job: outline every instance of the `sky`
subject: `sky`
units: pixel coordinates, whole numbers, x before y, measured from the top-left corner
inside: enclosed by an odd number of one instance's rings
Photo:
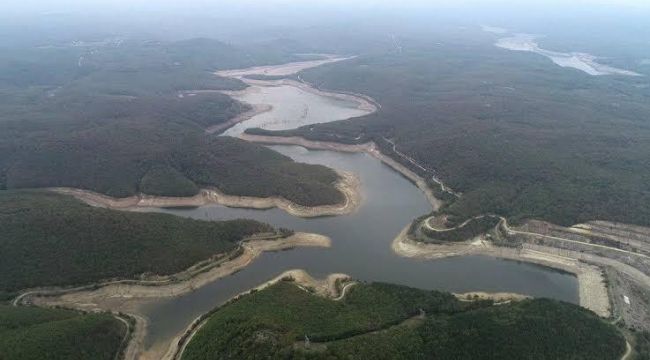
[[[192,24],[193,28],[226,28],[233,25],[240,27],[299,25],[316,25],[344,21],[352,23],[372,18],[384,21],[401,19],[408,24],[418,22],[431,24],[445,22],[500,26],[516,30],[537,32],[545,26],[568,25],[580,28],[602,27],[611,29],[630,24],[643,24],[650,15],[650,0],[16,0],[0,0],[0,27],[46,25],[52,27],[61,22],[74,18],[83,20],[84,26],[97,25],[114,32],[129,26],[139,26],[140,30],[163,28],[167,23],[178,27]]]
[[[22,0],[20,1],[3,1],[0,5],[0,10],[13,10],[44,11],[65,10],[72,7],[81,8],[95,8],[100,7],[121,8],[125,9],[147,7],[202,8],[214,8],[222,6],[245,5],[263,6],[300,5],[333,5],[351,7],[405,7],[440,6],[444,7],[498,5],[503,6],[525,7],[530,6],[543,6],[562,7],[569,3],[573,6],[584,6],[603,5],[621,7],[643,7],[650,8],[650,1],[646,0],[515,0]]]

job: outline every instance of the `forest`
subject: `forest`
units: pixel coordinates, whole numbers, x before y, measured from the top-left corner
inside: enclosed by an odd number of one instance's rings
[[[511,52],[494,47],[495,36],[484,34],[469,38],[458,36],[439,37],[439,43],[418,39],[403,39],[403,51],[361,56],[351,61],[310,69],[301,73],[301,78],[325,90],[351,91],[371,96],[382,105],[380,112],[360,118],[305,127],[294,131],[280,131],[277,135],[299,135],[310,139],[354,143],[374,141],[384,150],[388,140],[395,143],[397,150],[412,157],[429,170],[420,174],[426,177],[436,176],[463,196],[448,204],[444,212],[463,218],[489,213],[510,217],[513,221],[537,217],[563,226],[594,219],[650,225],[650,211],[647,206],[650,201],[650,130],[646,116],[650,109],[650,92],[643,77],[591,76],[576,70],[561,68],[534,54]]]
[[[219,222],[188,219],[166,214],[125,212],[91,207],[71,197],[42,191],[0,191],[0,294],[7,298],[16,290],[41,286],[83,285],[112,278],[136,278],[142,274],[168,275],[181,271],[214,255],[234,250],[242,239],[253,234],[274,231],[269,225],[250,220],[238,220]]]
[[[500,221],[498,217],[488,216],[471,219],[466,223],[461,226],[449,229],[435,230],[427,227],[423,225],[419,227],[419,230],[425,237],[417,237],[419,240],[427,242],[456,242],[469,240],[474,238],[479,235],[484,234],[495,227]]]
[[[634,349],[636,353],[636,357],[639,359],[650,359],[650,332],[645,331],[643,332],[637,332],[635,335]]]
[[[241,81],[219,77],[211,73],[218,69],[290,61],[298,58],[268,49],[241,49],[214,40],[197,39],[172,42],[135,40],[86,48],[64,45],[13,50],[0,57],[0,189],[71,187],[95,191],[114,197],[126,197],[140,193],[165,196],[194,196],[201,187],[217,187],[228,194],[255,196],[280,196],[305,206],[336,204],[343,196],[333,186],[339,176],[325,167],[299,164],[266,148],[233,139],[206,135],[203,129],[227,121],[250,108],[217,90],[241,90],[246,86]]]
[[[594,314],[575,305],[546,299],[527,300],[496,306],[490,301],[460,301],[451,294],[380,283],[354,285],[342,301],[336,301],[320,297],[303,290],[287,280],[241,298],[216,311],[188,344],[182,359],[266,358],[271,359],[491,359],[497,358],[540,359],[558,358],[573,359],[619,359],[625,349],[624,338],[615,327],[603,321]],[[310,339],[309,345],[305,345],[305,335]]]
[[[34,307],[0,305],[0,359],[5,360],[111,360],[115,359],[121,349],[121,344],[126,332],[125,325],[111,315],[105,314],[81,314],[73,311],[58,309],[46,309]]]

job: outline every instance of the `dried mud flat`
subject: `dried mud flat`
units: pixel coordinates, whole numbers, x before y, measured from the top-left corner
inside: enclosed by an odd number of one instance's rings
[[[215,204],[236,208],[267,209],[277,207],[294,216],[307,218],[312,217],[346,215],[355,212],[360,206],[362,201],[359,177],[349,172],[337,171],[340,179],[334,186],[344,195],[344,201],[338,204],[309,207],[300,205],[280,197],[271,197],[265,198],[244,196],[228,195],[216,189],[202,189],[199,194],[191,197],[168,197],[141,195],[124,198],[115,198],[94,192],[85,190],[69,188],[50,188],[49,190],[59,193],[72,196],[92,206],[123,210],[135,210],[143,208],[185,207],[189,206],[194,207]]]
[[[286,76],[294,74],[307,69],[331,63],[352,59],[353,57],[339,57],[335,55],[323,54],[319,54],[325,58],[317,60],[301,61],[277,65],[259,66],[242,69],[225,70],[215,72],[215,75],[223,77],[238,78],[242,78],[249,75],[282,76]]]
[[[250,93],[253,93],[260,90],[255,87],[268,87],[289,86],[297,88],[308,93],[328,98],[339,100],[352,102],[357,104],[356,108],[370,114],[375,112],[381,107],[375,100],[368,96],[360,94],[352,93],[333,92],[318,89],[305,82],[301,82],[289,79],[273,80],[256,80],[244,78],[243,81],[250,86],[244,90],[238,91],[222,92],[225,94],[235,97],[243,97]]]

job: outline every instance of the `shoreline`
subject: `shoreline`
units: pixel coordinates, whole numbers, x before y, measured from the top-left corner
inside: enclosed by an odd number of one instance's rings
[[[144,195],[138,195],[125,198],[115,198],[92,191],[72,188],[49,188],[48,190],[61,194],[72,196],[88,205],[117,210],[125,210],[132,211],[142,208],[189,207],[195,207],[215,204],[235,208],[267,209],[276,208],[283,210],[293,216],[307,218],[313,217],[346,215],[354,213],[362,203],[360,179],[350,172],[337,171],[339,179],[334,186],[344,195],[344,201],[340,204],[315,206],[311,207],[300,205],[278,196],[264,198],[246,196],[228,195],[216,189],[202,189],[197,195],[190,197],[171,197]]]
[[[392,241],[391,247],[394,253],[402,257],[432,260],[453,257],[473,255],[480,255],[535,264],[567,272],[575,275],[578,281],[579,304],[604,318],[611,317],[610,297],[602,270],[597,266],[585,263],[580,258],[565,256],[570,253],[563,255],[557,254],[558,250],[550,247],[527,244],[523,249],[517,249],[495,246],[479,237],[471,241],[451,244],[426,244],[411,239],[407,236],[408,226]]]
[[[255,287],[238,294],[209,312],[198,317],[186,328],[182,334],[174,338],[170,346],[164,356],[159,359],[164,360],[180,360],[184,351],[193,338],[209,320],[212,314],[233,301],[257,291],[262,290],[281,281],[290,281],[297,286],[307,292],[311,292],[307,288],[314,289],[314,294],[337,301],[342,299],[350,285],[356,284],[347,274],[337,273],[330,274],[323,279],[315,279],[303,269],[294,269],[286,271],[272,279],[265,282]],[[336,288],[337,282],[348,282],[340,291]]]
[[[31,304],[42,307],[62,307],[89,312],[108,311],[114,314],[123,313],[136,319],[135,328],[125,352],[128,356],[126,360],[145,359],[160,359],[164,352],[173,346],[178,339],[176,336],[163,350],[154,346],[145,353],[144,342],[148,325],[147,319],[139,313],[140,305],[150,299],[177,296],[186,294],[196,289],[240,271],[265,252],[281,251],[298,247],[318,247],[327,248],[331,246],[331,239],[325,236],[311,233],[297,233],[284,239],[268,240],[253,239],[243,242],[241,246],[243,250],[239,256],[231,259],[227,257],[198,268],[193,267],[179,273],[162,277],[158,280],[145,281],[131,280],[123,280],[88,285],[82,288],[68,288],[32,290],[24,293],[14,300],[14,305],[21,305],[26,299]],[[188,277],[180,281],[175,279],[184,276]]]
[[[610,317],[617,310],[614,306],[613,290],[608,283],[608,276],[603,272],[610,267],[630,277],[640,285],[650,286],[650,277],[628,264],[606,257],[554,247],[526,244],[522,250],[497,247],[487,242],[467,242],[451,245],[437,245],[418,243],[413,241],[401,242],[396,239],[392,245],[393,250],[398,256],[432,259],[469,255],[482,255],[540,265],[553,269],[567,272],[575,275],[578,281],[579,304],[604,318]],[[289,137],[243,134],[239,137],[245,140],[269,144],[302,146],[309,149],[348,152],[364,152],[378,159],[403,175],[416,184],[426,195],[434,210],[438,208],[440,200],[436,199],[426,182],[419,176],[379,151],[375,144],[371,142],[362,144],[344,144],[333,142],[308,140],[299,136]],[[611,227],[612,223],[601,221],[593,221],[583,224],[579,224],[571,228],[575,231],[588,231],[592,226]],[[614,224],[624,226],[627,243],[639,241],[629,239],[630,232],[636,233],[646,228],[623,224]],[[622,236],[618,225],[609,236]]]
[[[414,183],[425,195],[433,210],[437,210],[442,204],[442,201],[436,197],[423,178],[397,161],[382,153],[378,148],[374,142],[370,142],[361,144],[344,144],[332,142],[308,140],[302,137],[297,136],[291,137],[273,136],[255,135],[243,133],[239,137],[240,139],[252,142],[271,145],[295,145],[314,150],[323,150],[354,153],[365,153],[377,159]]]
[[[170,297],[186,294],[209,283],[232,274],[247,266],[264,252],[282,251],[299,247],[316,247],[327,248],[331,247],[331,239],[325,235],[298,232],[285,238],[269,239],[253,237],[242,242],[240,251],[236,250],[198,263],[183,271],[171,275],[158,276],[154,279],[146,280],[128,279],[100,282],[72,288],[58,287],[27,290],[13,301],[13,305],[21,305],[25,299],[57,297],[71,300],[78,297],[97,297],[103,294],[108,294],[112,297],[139,298],[149,298]],[[89,303],[82,303],[78,301],[69,301],[83,305],[96,305]]]
[[[367,116],[377,111],[381,106],[377,101],[368,96],[357,94],[337,92],[321,90],[311,85],[311,84],[290,79],[270,80],[256,80],[244,78],[242,79],[249,87],[243,90],[224,92],[223,93],[233,97],[240,97],[245,95],[254,90],[254,86],[263,87],[269,87],[290,86],[311,94],[344,101],[348,101],[357,103],[357,109],[368,112]],[[254,106],[250,102],[249,105]]]
[[[603,76],[614,75],[639,77],[643,75],[633,71],[614,67],[606,64],[602,64],[597,61],[599,57],[588,53],[578,52],[563,52],[550,50],[541,48],[537,41],[538,35],[527,34],[523,33],[515,33],[498,39],[494,45],[499,48],[511,51],[531,52],[551,60],[554,64],[563,68],[571,68],[585,73],[591,76]]]
[[[308,140],[299,136],[275,136],[255,135],[243,133],[239,137],[240,139],[252,142],[271,145],[296,145],[313,150],[324,150],[355,153],[365,153],[377,159],[414,183],[424,194],[434,210],[439,209],[442,204],[441,200],[437,198],[422,177],[390,157],[382,153],[374,142],[369,142],[362,144],[344,144],[326,141],[318,141]]]
[[[256,105],[248,104],[253,108],[232,118],[223,123],[218,124],[208,127],[204,131],[208,134],[215,134],[220,133],[237,124],[241,122],[247,121],[256,116],[272,110],[273,106],[266,104],[260,104]]]
[[[352,59],[357,56],[343,57],[330,54],[317,54],[323,57],[323,59],[313,60],[298,61],[282,64],[257,66],[240,69],[222,70],[214,72],[214,74],[221,77],[242,79],[246,76],[251,75],[280,76],[288,76],[310,68],[317,67],[323,65]]]
[[[224,91],[220,92],[236,100],[247,104],[258,110],[247,112],[236,117],[223,124],[216,125],[205,130],[209,133],[221,132],[241,122],[251,119],[260,114],[273,109],[273,105],[265,104],[252,104],[241,99],[252,92],[258,91],[260,87],[273,87],[290,86],[311,94],[337,100],[352,102],[356,104],[356,109],[366,112],[363,116],[374,113],[380,109],[381,105],[374,99],[366,95],[346,92],[327,91],[319,89],[303,80],[298,75],[298,80],[291,79],[286,77],[300,73],[301,71],[327,64],[354,59],[356,56],[346,57],[338,57],[334,55],[322,54],[325,59],[290,63],[281,65],[262,66],[240,69],[218,71],[213,74],[217,76],[240,80],[248,86],[242,90]],[[261,80],[248,78],[249,75],[282,76],[286,78]],[[266,111],[260,111],[266,106]]]
[[[182,281],[187,286],[174,288],[180,292],[174,293],[173,285],[113,284],[115,293],[101,292],[104,287],[89,291],[75,291],[59,296],[75,305],[86,309],[103,305],[112,309],[122,309],[136,320],[136,330],[140,328],[143,339],[147,332],[147,320],[131,313],[137,310],[137,300],[184,294],[243,269],[265,251],[278,251],[299,246],[329,247],[332,242],[328,238],[313,234],[298,233],[295,235],[321,237],[310,240],[306,238],[279,244],[269,244],[270,240],[253,240],[242,245],[243,251],[239,256]],[[345,195],[345,202],[340,204],[312,207],[301,206],[279,197],[261,198],[226,195],[215,189],[203,189],[197,196],[184,198],[160,197],[142,195],[123,199],[114,198],[81,189],[57,188],[50,190],[73,196],[91,205],[116,209],[133,210],[143,207],[199,206],[213,204],[242,208],[266,209],[277,207],[296,217],[310,217],[344,215],[352,213],[359,207],[361,200],[359,179],[352,174],[339,172],[341,179],[337,184],[343,186],[346,190],[338,189]],[[609,312],[609,299],[606,286],[602,286],[604,278],[599,268],[575,259],[528,248],[518,252],[513,249],[499,248],[483,243],[459,243],[456,250],[451,249],[456,245],[432,245],[421,243],[408,244],[409,239],[398,240],[399,236],[392,243],[393,251],[400,256],[430,259],[468,255],[484,255],[537,264],[573,273],[578,279],[581,306],[597,311]],[[374,157],[395,170],[411,181],[423,192],[434,209],[438,209],[442,203],[434,195],[424,179],[395,160],[381,153],[375,143],[348,145],[331,142],[312,141],[299,137],[275,137],[241,134],[240,139],[269,144],[296,145],[311,149],[347,152],[362,152]],[[163,344],[155,344],[144,353],[144,343],[137,344],[134,336],[129,343],[129,359],[159,359],[165,350],[163,359],[177,359],[196,332],[204,325],[200,321],[203,316],[207,322],[211,311],[196,318],[182,334]],[[256,86],[294,86],[309,93],[345,100],[352,100],[358,103],[360,109],[365,106],[375,112],[380,105],[366,99],[361,95],[327,92],[294,80],[255,80],[242,78],[249,72],[278,68],[276,66],[263,66],[241,70],[230,70],[230,77],[240,76],[242,81]],[[220,124],[204,129],[209,133],[216,133],[272,109],[270,105],[258,104],[252,109]],[[320,63],[311,67],[349,59],[332,57],[327,59],[286,64],[279,72],[293,70],[309,64]],[[284,273],[276,278],[236,296],[237,297],[281,280],[288,273]],[[155,292],[155,287],[170,287],[171,295],[161,295]],[[604,287],[607,303],[605,311],[600,287]],[[50,306],[46,300],[40,306]],[[215,73],[220,76],[229,71]],[[472,293],[482,297],[484,293]],[[263,74],[274,76],[272,72]],[[236,92],[226,93],[231,96]],[[197,284],[192,282],[197,277]],[[80,296],[75,300],[75,294]]]

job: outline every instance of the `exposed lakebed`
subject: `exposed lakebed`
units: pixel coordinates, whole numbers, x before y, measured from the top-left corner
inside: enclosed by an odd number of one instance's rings
[[[576,69],[593,76],[612,75],[635,76],[642,76],[632,71],[617,68],[597,62],[597,57],[590,54],[579,52],[571,52],[567,53],[548,50],[541,48],[536,41],[537,36],[529,34],[516,34],[509,37],[505,37],[498,40],[495,45],[501,48],[514,51],[532,52],[546,57],[560,67]]]
[[[391,242],[412,219],[431,211],[431,206],[422,192],[406,178],[378,160],[366,154],[310,150],[296,146],[271,146],[275,150],[301,162],[323,165],[355,173],[361,179],[363,202],[357,212],[346,216],[313,218],[309,219],[294,217],[279,209],[259,210],[229,208],[217,205],[179,209],[141,209],[141,211],[157,211],[206,220],[221,220],[239,218],[251,218],[282,227],[329,236],[333,240],[331,248],[303,248],[287,251],[264,254],[243,270],[181,296],[145,301],[140,310],[149,320],[146,347],[163,344],[180,333],[198,316],[207,312],[237,294],[254,287],[289,269],[304,269],[317,278],[332,273],[345,273],[364,281],[383,281],[423,288],[462,292],[471,291],[512,292],[541,297],[548,297],[578,303],[577,279],[572,275],[535,265],[483,256],[467,256],[428,261],[398,257],[391,249]],[[253,103],[265,103],[273,106],[272,110],[241,123],[226,134],[236,135],[246,128],[259,127],[274,129],[288,129],[310,123],[338,120],[364,114],[353,103],[305,91],[289,85],[249,89],[250,96],[239,99]]]

